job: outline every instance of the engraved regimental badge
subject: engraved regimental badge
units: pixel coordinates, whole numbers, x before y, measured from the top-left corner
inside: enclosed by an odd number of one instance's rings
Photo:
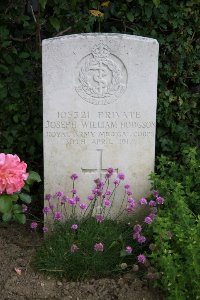
[[[112,54],[108,46],[100,42],[100,44],[93,46],[92,53],[86,56],[79,62],[78,67],[78,72],[77,85],[75,88],[80,97],[86,101],[92,104],[97,105],[106,105],[111,103],[115,101],[123,94],[126,89],[127,81],[127,71],[125,66],[121,60],[116,56]]]

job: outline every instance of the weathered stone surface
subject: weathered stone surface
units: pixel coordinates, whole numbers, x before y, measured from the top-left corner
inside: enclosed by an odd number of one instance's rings
[[[71,189],[69,183],[69,175],[75,172],[79,174],[80,179],[77,186],[82,200],[85,200],[92,186],[92,179],[104,176],[106,168],[111,167],[115,168],[116,172],[122,171],[126,172],[126,178],[133,188],[135,199],[145,195],[149,192],[148,174],[154,169],[156,117],[158,56],[158,44],[156,40],[142,37],[118,34],[81,34],[43,40],[43,87],[44,109],[44,159],[45,193],[53,193],[58,190],[68,193]],[[119,207],[121,202],[119,197],[115,204],[115,210]]]

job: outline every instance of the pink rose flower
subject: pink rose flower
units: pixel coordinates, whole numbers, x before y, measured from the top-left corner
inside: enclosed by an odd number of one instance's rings
[[[0,194],[4,193],[11,194],[20,191],[23,187],[25,183],[24,182],[28,177],[29,173],[26,173],[27,164],[22,161],[22,163],[17,155],[16,155],[0,153]]]

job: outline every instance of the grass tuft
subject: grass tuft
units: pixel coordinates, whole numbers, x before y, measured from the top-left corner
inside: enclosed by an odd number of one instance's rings
[[[125,262],[129,265],[134,263],[138,254],[140,253],[141,247],[132,240],[132,226],[119,221],[107,220],[101,223],[97,223],[95,219],[92,217],[86,220],[81,220],[80,223],[76,222],[79,225],[78,230],[72,230],[71,225],[75,223],[74,220],[69,220],[64,223],[56,223],[53,232],[47,235],[42,245],[37,251],[33,261],[33,267],[37,270],[49,275],[59,278],[66,278],[69,280],[82,280],[92,278],[110,277],[123,272],[123,271],[120,265]],[[103,243],[104,247],[104,252],[96,252],[93,246],[97,243]],[[133,254],[129,255],[123,250],[128,244],[134,248]],[[71,253],[70,248],[74,243],[79,249],[77,252]]]

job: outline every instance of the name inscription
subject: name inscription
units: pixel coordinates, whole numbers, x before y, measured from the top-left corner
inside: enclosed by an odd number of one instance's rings
[[[118,112],[114,111],[108,112],[100,111],[93,113],[86,111],[82,111],[78,112],[76,111],[60,112],[55,113],[54,120],[46,120],[44,123],[45,136],[53,142],[65,143],[67,145],[90,145],[88,144],[103,145],[132,144],[139,142],[145,138],[154,139],[156,123],[150,120],[145,120],[144,116],[142,116],[141,112],[133,111]]]

